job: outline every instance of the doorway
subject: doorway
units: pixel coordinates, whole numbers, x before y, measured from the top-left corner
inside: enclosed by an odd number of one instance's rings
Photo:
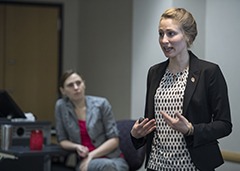
[[[42,120],[54,122],[54,109],[55,103],[58,97],[58,79],[61,72],[61,59],[62,13],[62,6],[58,4],[57,5],[20,3],[0,3],[0,81],[0,88],[8,91],[9,93],[24,112],[32,112],[37,118],[37,120]]]

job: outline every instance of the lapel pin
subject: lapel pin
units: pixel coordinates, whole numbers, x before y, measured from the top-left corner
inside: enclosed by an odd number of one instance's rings
[[[195,81],[195,78],[193,77],[192,76],[191,80],[194,84]]]

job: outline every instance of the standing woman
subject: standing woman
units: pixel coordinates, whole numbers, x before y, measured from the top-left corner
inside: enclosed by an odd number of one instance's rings
[[[85,96],[85,83],[79,74],[74,71],[70,70],[64,73],[60,81],[60,91],[64,97],[56,101],[55,111],[56,127],[58,141],[61,147],[68,150],[76,151],[79,157],[79,164],[76,168],[76,170],[85,171],[102,171],[106,170],[117,171],[128,171],[128,166],[119,148],[119,137],[118,131],[109,102],[105,98],[93,96]]]
[[[197,170],[206,171],[212,171],[223,163],[223,159],[219,148],[217,139],[224,137],[230,134],[232,130],[227,86],[223,75],[218,65],[200,59],[193,54],[189,49],[197,35],[197,25],[191,13],[182,8],[170,8],[163,13],[160,19],[159,28],[159,41],[161,48],[168,60],[153,66],[149,69],[147,80],[147,87],[145,113],[145,119],[141,122],[136,122],[132,128],[131,133],[132,141],[135,147],[139,148],[146,143],[147,147],[146,167],[148,171],[171,171],[176,170],[193,171]]]

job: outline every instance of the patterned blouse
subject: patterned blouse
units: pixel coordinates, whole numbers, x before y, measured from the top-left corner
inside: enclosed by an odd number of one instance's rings
[[[148,168],[153,170],[162,171],[174,171],[178,170],[185,171],[197,171],[197,169],[192,162],[190,155],[186,147],[186,143],[183,134],[179,132],[174,130],[168,126],[162,117],[159,111],[164,111],[170,115],[171,117],[175,117],[176,112],[182,114],[183,102],[184,92],[186,85],[188,74],[188,66],[184,71],[174,74],[167,69],[163,77],[157,90],[156,91],[154,99],[155,103],[155,117],[157,125],[157,128],[154,134],[152,149],[147,167]]]

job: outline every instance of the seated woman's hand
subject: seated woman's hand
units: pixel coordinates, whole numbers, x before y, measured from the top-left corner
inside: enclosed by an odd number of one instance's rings
[[[79,167],[80,171],[87,171],[88,170],[88,166],[91,160],[92,160],[92,156],[90,155],[87,156],[87,157],[82,160],[80,166],[79,165],[80,169]]]
[[[76,150],[79,156],[84,158],[88,156],[89,151],[88,147],[78,144],[76,147]]]
[[[148,120],[150,119],[146,118],[140,123],[139,123],[138,119],[133,126],[131,132],[131,134],[133,137],[138,139],[139,138],[145,137],[146,135],[150,133],[154,130],[156,129],[156,124],[155,119]]]

